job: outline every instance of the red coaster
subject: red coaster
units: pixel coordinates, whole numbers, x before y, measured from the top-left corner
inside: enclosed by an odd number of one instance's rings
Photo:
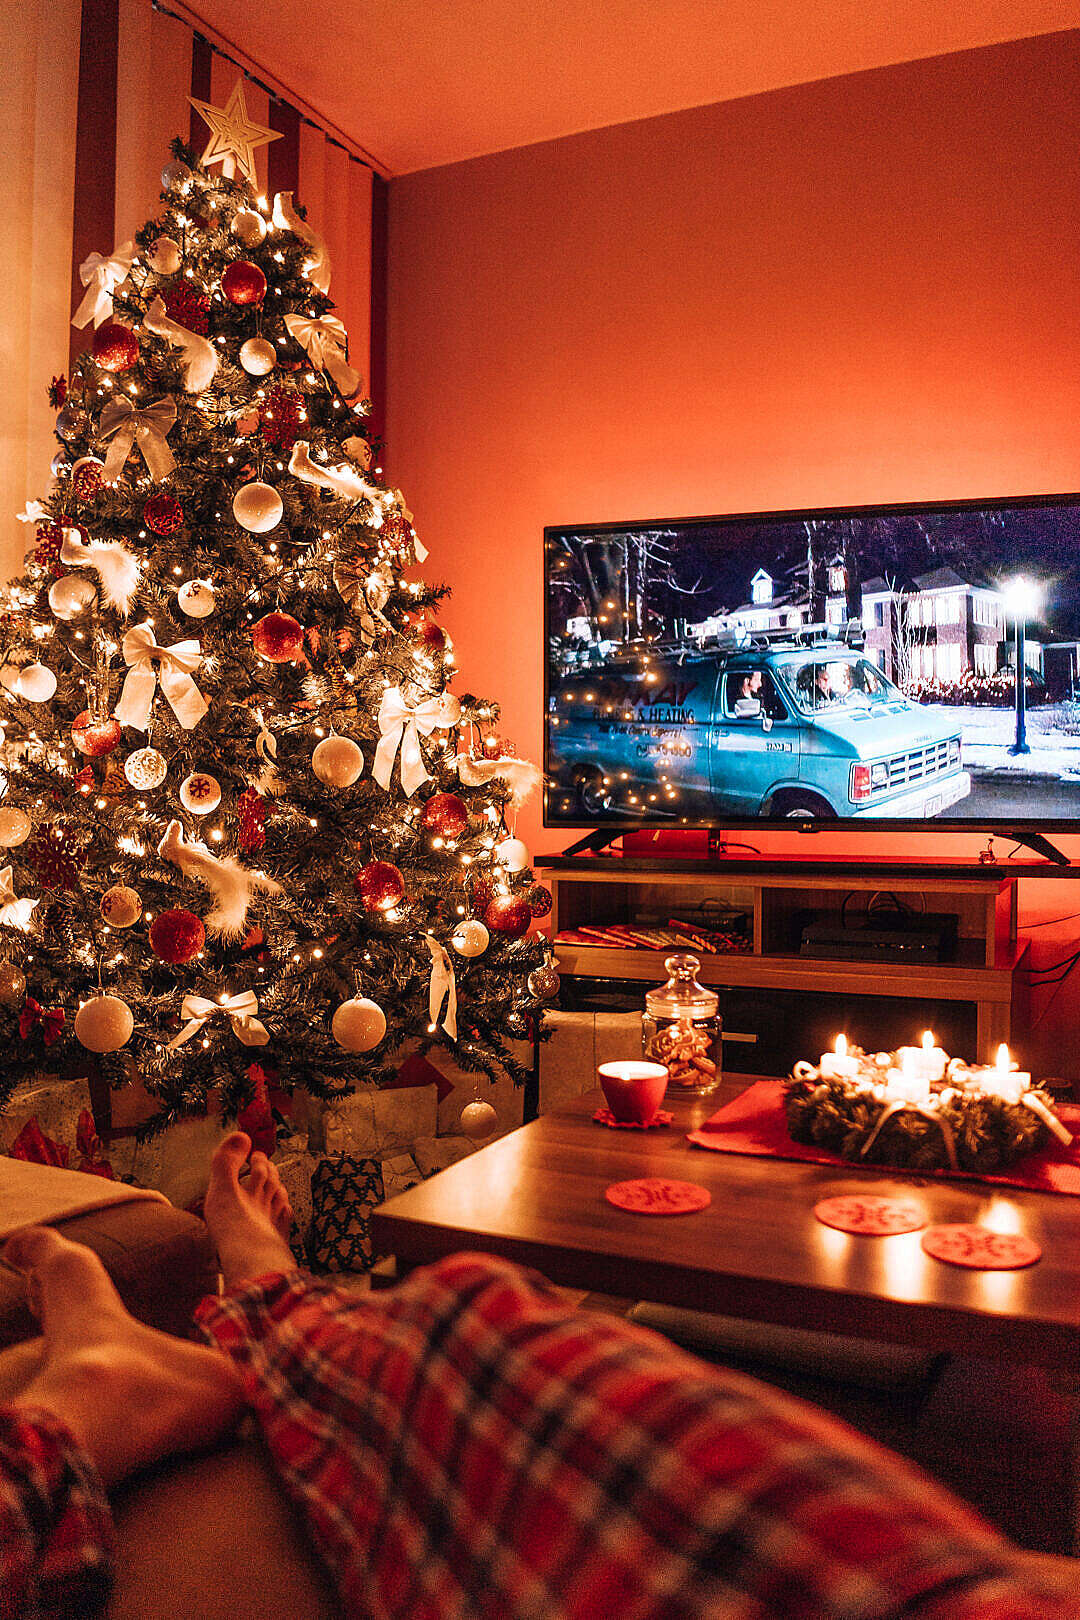
[[[711,1204],[711,1193],[700,1185],[666,1178],[653,1177],[625,1181],[607,1186],[605,1196],[610,1203],[626,1211],[654,1215],[670,1215],[698,1211]]]
[[[925,1215],[919,1206],[911,1201],[881,1197],[852,1195],[835,1197],[819,1201],[814,1209],[815,1216],[825,1226],[849,1233],[880,1236],[917,1231],[926,1225]]]
[[[617,1121],[609,1108],[601,1107],[592,1116],[593,1121],[610,1128],[649,1129],[656,1127],[669,1125],[673,1120],[673,1113],[659,1109],[652,1119],[645,1124],[641,1124],[635,1121]]]
[[[976,1225],[959,1224],[930,1227],[921,1238],[922,1248],[932,1257],[949,1264],[972,1269],[1005,1270],[1022,1268],[1033,1264],[1041,1258],[1042,1250],[1038,1243],[1026,1235],[1010,1233],[1003,1234]]]

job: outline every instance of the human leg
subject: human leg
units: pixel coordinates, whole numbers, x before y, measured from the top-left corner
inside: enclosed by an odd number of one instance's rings
[[[44,1332],[41,1361],[26,1385],[0,1412],[0,1615],[90,1614],[109,1588],[113,1526],[103,1488],[168,1452],[197,1448],[217,1437],[241,1411],[240,1378],[220,1355],[143,1326],[128,1315],[96,1255],[47,1228],[29,1228],[9,1239],[4,1258],[27,1276],[30,1295]]]
[[[1057,1620],[1080,1609],[1034,1581],[1014,1548],[924,1476],[825,1415],[741,1376],[705,1366],[644,1329],[569,1309],[555,1289],[517,1266],[479,1255],[457,1255],[422,1270],[388,1294],[349,1296],[299,1273],[273,1220],[277,1175],[270,1166],[251,1193],[236,1179],[247,1141],[239,1135],[223,1144],[207,1209],[211,1228],[224,1223],[223,1251],[242,1258],[246,1245],[277,1273],[247,1287],[233,1269],[227,1299],[199,1307],[204,1331],[237,1360],[278,1470],[349,1605],[372,1616],[435,1620],[462,1613],[508,1619],[625,1613],[642,1616],[869,1620],[917,1614],[922,1620]]]

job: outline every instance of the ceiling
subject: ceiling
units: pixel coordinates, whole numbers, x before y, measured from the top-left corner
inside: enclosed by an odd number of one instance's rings
[[[205,24],[366,151],[384,174],[397,175],[587,130],[809,81],[1080,25],[1080,0],[881,0],[338,0],[322,5],[296,0],[195,0],[178,8]]]

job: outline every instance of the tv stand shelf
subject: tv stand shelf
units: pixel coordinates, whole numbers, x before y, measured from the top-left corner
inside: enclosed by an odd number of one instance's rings
[[[702,982],[731,991],[772,995],[782,1004],[787,991],[866,1007],[864,1022],[875,1024],[881,997],[967,1010],[976,1048],[959,1055],[991,1062],[998,1043],[1022,1038],[1026,1005],[1024,965],[1029,945],[1017,933],[1017,880],[1026,870],[963,864],[887,863],[738,860],[670,861],[611,856],[591,858],[540,857],[536,861],[553,893],[552,927],[560,973],[588,980],[640,981],[642,988],[664,980],[664,957],[681,948],[700,956]],[[956,918],[956,939],[947,959],[892,961],[873,954],[814,957],[799,954],[801,931],[808,916],[850,934],[855,951],[868,902],[876,895],[882,921],[925,914]],[[750,950],[705,954],[690,945],[653,949],[560,941],[562,932],[665,917],[669,912],[711,900],[747,914]],[[848,1034],[865,1046],[888,1045],[870,1028],[849,1027]]]

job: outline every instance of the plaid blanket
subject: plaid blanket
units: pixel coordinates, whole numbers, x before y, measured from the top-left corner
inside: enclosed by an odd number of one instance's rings
[[[463,1253],[419,1271],[388,1293],[350,1297],[299,1272],[267,1278],[198,1307],[205,1336],[237,1360],[277,1468],[351,1611],[378,1620],[555,1620],[565,1616],[652,1620],[886,1620],[1080,1620],[1080,1604],[1041,1589],[1014,1549],[979,1518],[913,1468],[822,1413],[733,1372],[707,1367],[647,1330],[573,1309],[539,1276],[490,1257]]]

